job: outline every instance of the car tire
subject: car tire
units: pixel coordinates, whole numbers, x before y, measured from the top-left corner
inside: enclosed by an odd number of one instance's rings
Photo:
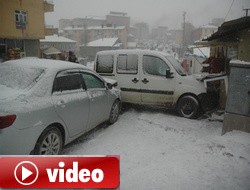
[[[111,124],[115,123],[118,119],[120,111],[121,106],[121,102],[118,100],[116,100],[113,104],[111,108],[110,114],[109,118],[108,123]]]
[[[61,153],[63,143],[61,131],[56,127],[50,127],[46,129],[45,129],[41,135],[40,136],[35,146],[34,153],[36,155],[57,155]]]
[[[188,95],[181,97],[179,101],[178,100],[177,110],[180,116],[190,119],[193,119],[198,117],[200,113],[200,104],[198,100],[193,96],[189,95]]]

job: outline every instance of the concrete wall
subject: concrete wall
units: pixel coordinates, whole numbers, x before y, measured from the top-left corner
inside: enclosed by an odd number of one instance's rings
[[[236,130],[240,130],[248,132],[250,132],[250,82],[249,78],[250,68],[250,63],[230,62],[231,70],[231,72],[229,78],[228,94],[227,98],[226,107],[226,112],[224,118],[223,129],[222,134],[223,134],[228,131]]]

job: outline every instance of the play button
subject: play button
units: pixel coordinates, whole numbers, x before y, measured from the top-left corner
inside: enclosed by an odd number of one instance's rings
[[[37,180],[38,176],[38,170],[37,166],[33,163],[29,161],[22,161],[24,162],[20,162],[16,167],[14,173],[15,178],[17,182],[23,185],[30,185],[34,183]]]
[[[24,167],[22,165],[22,181],[23,181],[27,178],[33,174],[34,173]]]

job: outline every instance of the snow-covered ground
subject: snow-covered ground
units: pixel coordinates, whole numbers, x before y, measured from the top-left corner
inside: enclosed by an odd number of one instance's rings
[[[250,189],[250,134],[238,131],[230,132],[221,137],[222,123],[216,120],[211,122],[211,119],[189,120],[161,110],[143,109],[139,109],[129,108],[122,113],[117,123],[106,127],[104,124],[97,129],[79,139],[65,148],[63,154],[68,155],[120,155],[121,189],[128,190],[177,189],[190,189],[194,190],[209,189]]]

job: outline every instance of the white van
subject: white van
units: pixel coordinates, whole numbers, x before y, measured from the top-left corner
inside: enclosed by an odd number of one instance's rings
[[[102,76],[117,80],[118,86],[121,90],[121,98],[123,102],[137,104],[162,106],[170,108],[176,108],[181,116],[188,118],[193,118],[197,117],[199,113],[208,106],[203,104],[207,102],[208,94],[203,82],[197,80],[192,76],[187,76],[178,62],[170,55],[155,51],[145,50],[109,50],[105,51],[101,51],[96,54],[94,70]]]

